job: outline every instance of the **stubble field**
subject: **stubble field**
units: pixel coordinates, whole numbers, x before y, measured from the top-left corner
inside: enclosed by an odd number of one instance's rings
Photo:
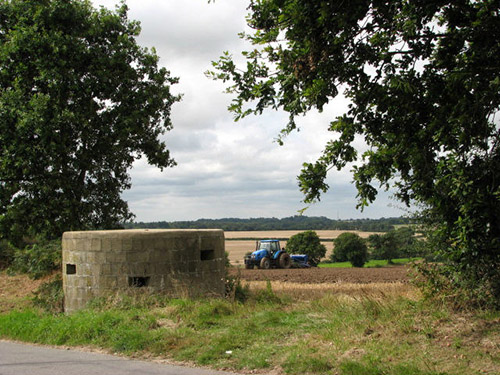
[[[253,238],[261,239],[272,238],[288,238],[297,233],[303,232],[303,230],[285,230],[281,231],[280,230],[276,231],[225,231],[225,235],[226,239],[234,239]],[[351,232],[356,233],[362,237],[366,238],[370,235],[378,232],[347,231],[341,230],[316,230],[317,235],[322,239],[332,239],[338,237],[342,233],[347,232]]]
[[[255,239],[278,238],[282,247],[286,246],[286,239],[301,231],[252,231],[250,232],[225,232],[225,246],[229,256],[230,263],[234,266],[230,271],[230,275],[236,276],[253,287],[263,288],[266,282],[270,281],[274,289],[278,291],[290,290],[300,294],[316,293],[337,290],[341,286],[351,288],[351,293],[354,289],[365,288],[369,283],[371,287],[378,285],[381,289],[393,288],[406,290],[409,279],[409,266],[398,266],[379,268],[320,268],[298,269],[278,269],[262,270],[256,269],[248,270],[243,268],[243,258],[247,252],[255,250]],[[333,239],[346,231],[332,230],[315,231],[327,248],[326,259],[330,255],[333,249]],[[363,232],[353,231],[365,239],[376,232]]]
[[[247,252],[255,250],[255,243],[256,239],[268,239],[275,238],[282,239],[289,238],[293,235],[302,232],[301,230],[289,230],[285,231],[227,231],[224,233],[226,238],[225,245],[226,250],[229,254],[230,263],[237,266],[242,266],[244,257]],[[346,231],[334,230],[318,230],[316,232],[320,238],[321,242],[325,245],[327,249],[326,258],[328,258],[333,249],[333,244],[332,240],[338,237],[341,233],[348,232],[356,233],[363,238],[367,238],[372,234],[376,234],[376,232]],[[282,247],[286,246],[286,241],[282,240],[280,242]]]

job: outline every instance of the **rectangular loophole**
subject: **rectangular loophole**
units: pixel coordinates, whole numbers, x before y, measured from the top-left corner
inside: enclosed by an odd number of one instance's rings
[[[66,273],[67,275],[71,275],[76,274],[76,265],[74,264],[66,264]]]
[[[215,259],[215,251],[213,250],[201,250],[201,260],[203,261],[207,260],[211,260]]]
[[[130,287],[146,287],[149,285],[150,277],[143,277],[133,276],[129,276],[128,279],[128,283]]]

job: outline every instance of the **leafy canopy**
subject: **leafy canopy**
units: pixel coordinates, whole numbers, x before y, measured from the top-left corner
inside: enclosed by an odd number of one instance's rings
[[[394,231],[390,231],[382,235],[378,234],[373,234],[368,237],[368,243],[370,247],[370,258],[380,260],[387,260],[391,264],[393,259],[399,258],[399,245]]]
[[[92,228],[110,228],[132,217],[126,202],[119,195],[131,186],[128,171],[134,161],[144,155],[150,163],[162,169],[176,164],[160,137],[171,128],[170,115],[171,105],[180,98],[171,94],[170,86],[178,81],[164,68],[158,67],[158,57],[155,52],[139,46],[135,40],[140,32],[139,23],[127,19],[127,6],[123,3],[114,11],[92,8],[90,1],[40,0],[0,0],[0,235],[9,238],[31,233],[40,233],[50,237],[58,236],[62,231]]]
[[[286,247],[287,252],[294,254],[304,254],[308,255],[310,265],[317,265],[326,254],[326,248],[322,243],[321,245],[320,239],[315,231],[309,230],[307,231],[301,232],[291,236],[287,242]]]
[[[363,267],[368,258],[368,252],[365,240],[355,233],[349,232],[344,232],[334,239],[334,250],[331,256],[331,260],[334,262],[343,262],[348,261],[355,267]]]
[[[235,95],[230,108],[238,118],[253,113],[258,115],[266,109],[283,109],[290,114],[289,121],[283,129],[280,139],[296,128],[295,118],[313,109],[321,110],[342,91],[351,102],[348,112],[327,124],[333,138],[327,141],[323,153],[315,163],[305,163],[298,180],[307,202],[318,200],[328,186],[325,180],[329,170],[342,168],[353,162],[353,180],[358,191],[358,206],[366,206],[376,198],[377,188],[393,186],[399,199],[409,205],[414,203],[425,208],[436,235],[438,249],[449,259],[451,279],[466,281],[464,287],[485,286],[496,301],[500,301],[500,181],[500,145],[498,115],[500,104],[500,6],[498,0],[440,0],[390,1],[354,0],[349,2],[296,0],[251,0],[247,24],[254,31],[241,35],[256,47],[244,53],[246,68],[238,67],[228,52],[214,63],[215,72],[209,73],[213,78],[231,82],[227,90]],[[361,155],[354,147],[356,137],[363,138],[368,147]]]
[[[400,227],[383,234],[373,234],[368,237],[368,243],[370,247],[370,255],[371,259],[381,259],[386,260],[390,263],[392,263],[392,259],[404,257],[410,257],[419,256],[423,254],[418,254],[419,248],[418,240],[415,237],[415,231],[410,227]]]

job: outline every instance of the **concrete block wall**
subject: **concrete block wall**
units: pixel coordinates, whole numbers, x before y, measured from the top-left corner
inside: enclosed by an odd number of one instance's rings
[[[65,311],[70,312],[83,308],[92,298],[126,290],[159,292],[174,296],[222,295],[224,291],[225,262],[224,257],[224,234],[222,230],[145,230],[128,230],[65,232],[62,239],[63,261],[63,287],[65,298]]]

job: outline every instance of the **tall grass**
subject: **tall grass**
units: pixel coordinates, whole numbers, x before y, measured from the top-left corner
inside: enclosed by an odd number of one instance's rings
[[[289,374],[338,374],[342,375],[381,374],[397,375],[446,374],[464,375],[497,371],[500,367],[500,362],[491,346],[500,336],[500,328],[491,323],[500,321],[500,316],[496,313],[480,317],[470,317],[457,326],[457,316],[445,309],[428,306],[417,298],[411,298],[392,293],[370,292],[366,290],[325,293],[309,300],[295,299],[293,293],[277,293],[269,282],[259,288],[253,289],[248,300],[244,303],[222,299],[201,300],[175,299],[144,295],[139,297],[119,296],[105,300],[97,300],[87,309],[68,315],[54,315],[31,308],[0,315],[0,337],[54,345],[84,345],[137,356],[154,356],[218,368],[241,370],[272,371]],[[465,329],[476,329],[483,324],[488,327],[480,341],[470,341],[464,338]],[[498,355],[498,340],[495,349]]]

